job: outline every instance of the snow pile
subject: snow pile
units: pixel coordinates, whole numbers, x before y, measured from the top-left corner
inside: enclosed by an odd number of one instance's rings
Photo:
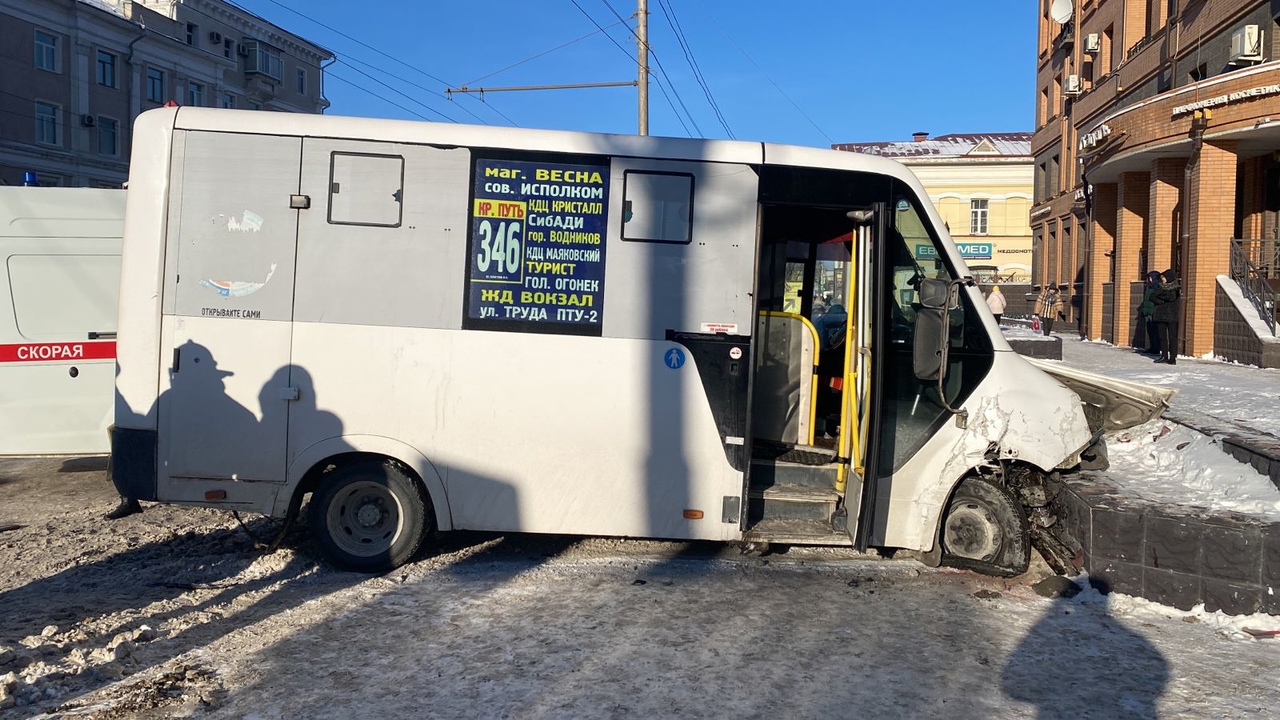
[[[1103,475],[1125,491],[1149,501],[1199,507],[1215,511],[1227,510],[1257,516],[1280,522],[1280,491],[1267,477],[1223,452],[1217,440],[1166,420],[1157,419],[1140,426],[1108,435],[1107,445],[1111,466]]]
[[[1117,593],[1103,595],[1090,585],[1088,573],[1083,573],[1071,579],[1083,590],[1070,601],[1077,604],[1105,607],[1112,616],[1147,622],[1169,619],[1177,619],[1189,624],[1200,624],[1210,628],[1227,639],[1239,640],[1277,642],[1266,637],[1270,633],[1280,633],[1280,617],[1262,613],[1247,615],[1229,615],[1220,611],[1208,612],[1203,604],[1199,604],[1188,611],[1181,610],[1145,599]]]

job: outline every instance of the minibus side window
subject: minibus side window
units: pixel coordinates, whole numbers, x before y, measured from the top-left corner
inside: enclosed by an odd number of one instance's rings
[[[331,157],[328,214],[328,223],[337,224],[388,227],[400,227],[403,213],[404,159],[400,156],[339,152],[332,152]]]
[[[622,240],[688,244],[692,239],[694,178],[693,174],[628,170],[624,174],[624,200]]]

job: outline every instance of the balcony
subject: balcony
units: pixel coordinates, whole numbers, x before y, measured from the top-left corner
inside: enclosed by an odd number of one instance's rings
[[[283,81],[283,58],[281,50],[257,40],[248,40],[243,45],[245,53],[245,71],[247,75],[257,75],[264,76],[278,83]]]
[[[1074,20],[1064,23],[1059,33],[1055,37],[1053,41],[1053,47],[1055,51],[1060,50],[1068,50],[1074,45],[1076,32]]]

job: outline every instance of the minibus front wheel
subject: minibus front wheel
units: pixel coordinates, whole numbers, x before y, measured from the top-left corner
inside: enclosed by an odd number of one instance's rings
[[[368,458],[340,465],[321,477],[309,505],[309,525],[313,535],[327,557],[337,565],[348,569],[367,572],[384,572],[403,564],[413,557],[434,527],[434,516],[426,492],[418,481],[404,467],[393,461]]]
[[[984,574],[1007,577],[1018,575],[1026,571],[1030,558],[1030,538],[1027,517],[1021,506],[1001,487],[981,477],[971,476],[964,479],[957,487],[945,513],[941,530],[942,564],[976,571]]]

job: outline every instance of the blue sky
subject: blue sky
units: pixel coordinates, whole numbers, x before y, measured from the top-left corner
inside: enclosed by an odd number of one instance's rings
[[[932,133],[1030,131],[1033,120],[1037,4],[1028,0],[988,0],[979,4],[957,0],[764,2],[753,0],[649,0],[651,60],[656,83],[650,85],[650,134],[758,140],[817,146],[840,142],[907,140],[915,130]],[[490,87],[625,81],[635,79],[634,0],[489,0],[358,3],[329,0],[237,0],[240,6],[336,52],[340,61],[329,69],[326,91],[332,114],[432,120],[632,134],[638,129],[635,87],[494,93],[445,99],[446,86]],[[707,88],[703,91],[669,19],[673,16]]]

